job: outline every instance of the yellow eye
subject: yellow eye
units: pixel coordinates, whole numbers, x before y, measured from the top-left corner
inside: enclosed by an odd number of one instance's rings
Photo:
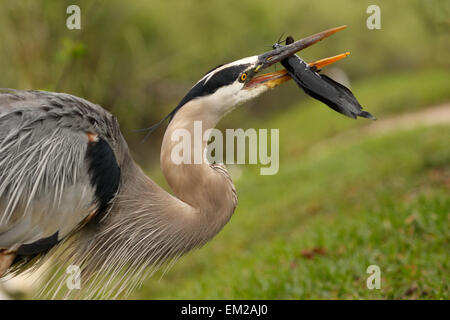
[[[243,73],[240,78],[240,79],[242,82],[246,80],[247,78],[247,73]]]

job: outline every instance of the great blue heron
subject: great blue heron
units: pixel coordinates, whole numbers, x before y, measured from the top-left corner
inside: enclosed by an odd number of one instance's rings
[[[176,129],[182,128],[193,131],[193,122],[200,119],[204,130],[214,127],[223,116],[237,105],[255,97],[291,78],[285,70],[259,76],[260,71],[292,55],[296,52],[342,29],[334,28],[259,55],[245,58],[215,68],[198,81],[170,114],[170,121],[163,138],[160,161],[163,173],[174,194],[170,194],[151,180],[133,160],[115,117],[97,105],[69,94],[35,91],[3,90],[0,97],[0,275],[20,273],[45,256],[51,254],[63,262],[81,266],[83,283],[97,280],[103,287],[117,277],[123,280],[115,290],[102,292],[100,286],[90,284],[91,292],[111,293],[130,288],[149,271],[167,261],[172,261],[188,251],[204,244],[220,231],[230,218],[237,205],[236,191],[224,166],[220,164],[173,164],[170,155],[175,143],[170,137]]]

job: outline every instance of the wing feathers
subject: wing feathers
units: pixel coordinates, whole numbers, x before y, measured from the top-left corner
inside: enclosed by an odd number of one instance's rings
[[[119,130],[115,118],[98,106],[81,99],[69,95],[34,91],[21,91],[11,90],[6,93],[0,92],[0,248],[17,250],[22,247],[22,253],[46,249],[50,244],[54,244],[78,227],[84,219],[93,214],[93,207],[96,202],[95,187],[91,185],[89,173],[89,161],[85,158],[89,142],[87,132],[94,132],[111,140]],[[33,250],[22,245],[33,245]],[[109,131],[101,131],[106,127]]]

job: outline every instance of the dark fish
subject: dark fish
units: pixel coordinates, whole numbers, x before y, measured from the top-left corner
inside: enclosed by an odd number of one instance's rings
[[[309,67],[308,64],[296,55],[293,55],[281,61],[281,63],[287,70],[290,76],[294,79],[298,86],[304,90],[310,96],[324,103],[331,108],[336,111],[347,116],[355,119],[357,116],[376,120],[368,111],[363,111],[360,104],[349,89],[325,75],[319,74],[320,70],[315,67]],[[285,39],[287,45],[293,42],[293,38],[289,36]],[[272,47],[276,48],[282,45],[277,43]]]

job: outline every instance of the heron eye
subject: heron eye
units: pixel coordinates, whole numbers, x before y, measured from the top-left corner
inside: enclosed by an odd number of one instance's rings
[[[240,81],[243,82],[247,79],[247,74],[245,71],[240,77]]]

